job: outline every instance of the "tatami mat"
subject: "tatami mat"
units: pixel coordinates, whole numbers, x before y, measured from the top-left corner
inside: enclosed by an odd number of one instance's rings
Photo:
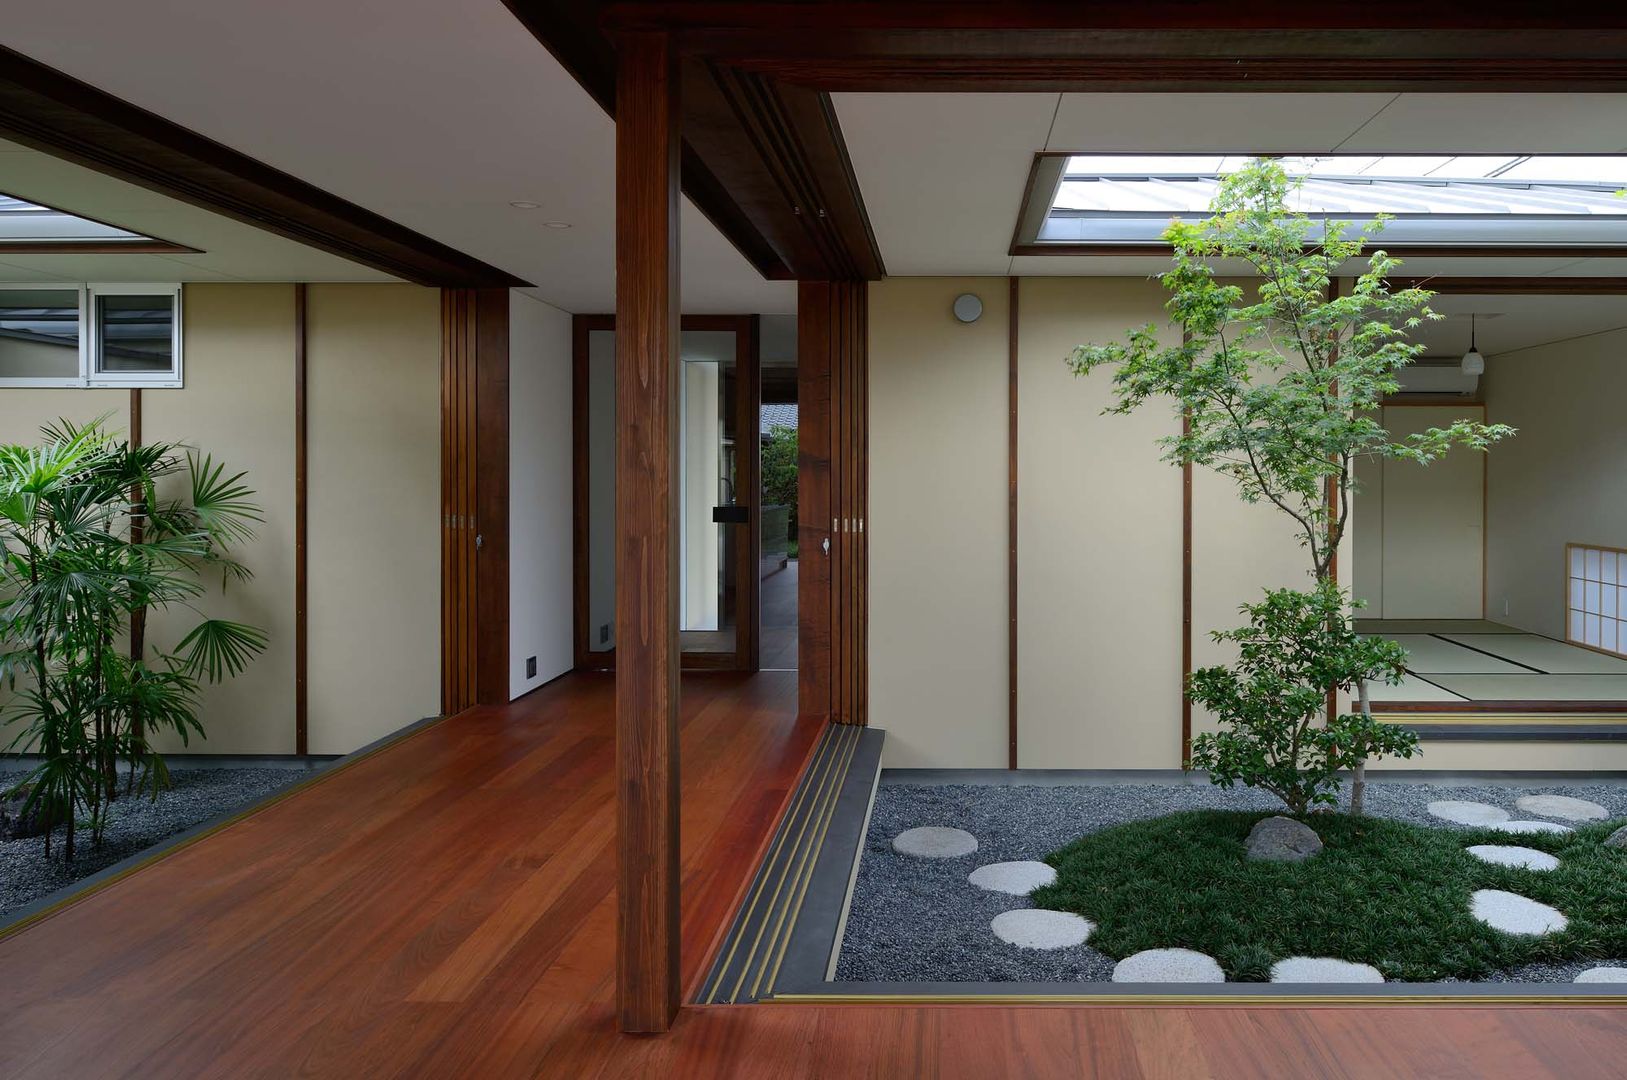
[[[1369,683],[1369,694],[1374,702],[1396,701],[1463,701],[1462,697],[1412,674],[1406,674],[1399,685],[1390,685],[1380,682]]]
[[[1504,700],[1532,701],[1549,700],[1580,701],[1627,701],[1627,675],[1575,674],[1527,674],[1430,674],[1430,681],[1452,692],[1475,701]]]
[[[1408,651],[1407,669],[1413,672],[1426,675],[1437,673],[1483,674],[1516,674],[1527,670],[1518,664],[1439,637],[1423,634],[1390,634],[1382,635],[1398,643]]]
[[[1390,635],[1407,634],[1522,634],[1521,630],[1485,620],[1471,619],[1450,620],[1428,619],[1357,619],[1353,622],[1358,633]]]
[[[1527,634],[1449,634],[1444,636],[1453,641],[1492,653],[1508,660],[1554,674],[1614,674],[1627,675],[1627,660],[1607,655],[1553,639]]]

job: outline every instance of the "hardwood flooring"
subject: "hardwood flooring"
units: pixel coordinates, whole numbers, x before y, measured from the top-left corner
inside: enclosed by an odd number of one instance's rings
[[[1139,1007],[780,1005],[685,1008],[668,1036],[623,1036],[615,1032],[612,679],[606,675],[570,676],[506,707],[482,708],[429,728],[225,830],[162,859],[0,944],[0,1076],[13,1077],[663,1077],[978,1077],[1055,1075],[1121,1077],[1615,1077],[1627,1052],[1627,1012],[1581,1007]],[[691,675],[682,682],[683,978],[691,988],[819,731],[794,717],[795,672],[755,676]]]

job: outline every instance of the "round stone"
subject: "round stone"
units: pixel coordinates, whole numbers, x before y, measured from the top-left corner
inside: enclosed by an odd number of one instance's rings
[[[1041,909],[1020,909],[1003,912],[991,921],[991,929],[995,937],[1001,941],[1024,949],[1053,950],[1080,945],[1086,941],[1095,928],[1093,923],[1073,913]]]
[[[892,842],[893,849],[900,854],[923,858],[936,859],[961,857],[976,852],[978,845],[976,839],[970,833],[956,828],[933,826],[927,826],[909,829],[895,837]]]
[[[1605,820],[1609,815],[1604,807],[1591,801],[1561,795],[1539,794],[1523,796],[1516,800],[1516,807],[1522,812],[1540,817],[1555,818],[1571,821]]]
[[[1475,919],[1502,932],[1523,935],[1542,935],[1563,930],[1568,922],[1565,916],[1552,907],[1519,895],[1499,890],[1477,890],[1471,896],[1471,913]]]
[[[1014,895],[1026,895],[1037,888],[1054,883],[1057,877],[1055,869],[1045,863],[1033,861],[1014,861],[989,864],[976,868],[968,877],[969,883],[983,890]]]
[[[1270,982],[1278,983],[1381,983],[1385,981],[1381,973],[1373,966],[1333,958],[1296,956],[1279,961],[1271,967]]]
[[[1493,845],[1473,845],[1466,849],[1470,855],[1485,862],[1503,866],[1539,871],[1554,870],[1559,864],[1559,860],[1553,855],[1533,849],[1519,846]]]
[[[1500,822],[1506,822],[1510,816],[1508,812],[1498,807],[1479,802],[1452,800],[1442,800],[1429,802],[1426,808],[1431,815],[1457,824],[1474,826],[1489,825]]]
[[[1179,948],[1146,950],[1132,955],[1118,962],[1112,973],[1112,981],[1117,983],[1225,983],[1224,972],[1213,958],[1199,952]]]
[[[1491,823],[1485,826],[1490,829],[1510,834],[1569,833],[1574,831],[1571,827],[1552,822],[1529,820],[1514,820]]]
[[[1579,973],[1574,979],[1574,983],[1627,983],[1627,967],[1601,966],[1587,969]]]

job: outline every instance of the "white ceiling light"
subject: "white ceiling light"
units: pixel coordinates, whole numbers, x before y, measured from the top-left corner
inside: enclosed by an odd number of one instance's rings
[[[510,206],[518,209],[529,210],[539,209],[541,204],[531,201],[519,200],[509,202]]]
[[[1479,376],[1485,371],[1485,360],[1481,353],[1476,349],[1474,328],[1475,322],[1475,316],[1471,312],[1471,341],[1469,351],[1464,354],[1461,361],[1461,370],[1464,375]]]
[[[550,229],[559,230],[568,229],[572,227],[571,223],[559,221],[549,221],[543,223],[544,227]]]

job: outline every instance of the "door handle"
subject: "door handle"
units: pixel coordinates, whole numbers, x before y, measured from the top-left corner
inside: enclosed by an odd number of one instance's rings
[[[822,549],[824,554],[828,555],[830,551],[830,539],[826,536],[821,543]]]

